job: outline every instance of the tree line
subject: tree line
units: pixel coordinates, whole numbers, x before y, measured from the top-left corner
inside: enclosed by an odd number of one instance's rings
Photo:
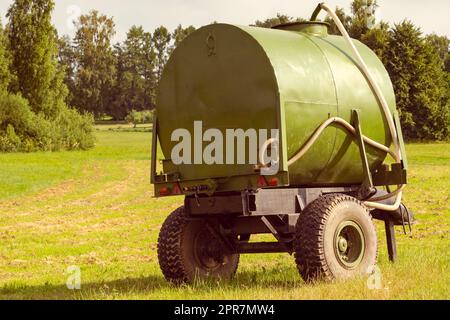
[[[390,76],[393,85],[403,131],[405,138],[409,140],[441,140],[448,139],[450,128],[450,60],[449,49],[450,41],[447,37],[434,34],[424,35],[419,28],[410,21],[406,20],[392,26],[383,20],[375,24],[375,11],[378,7],[377,0],[355,0],[351,3],[349,15],[343,8],[336,7],[336,12],[351,37],[361,41],[373,50],[384,64]],[[264,27],[270,27],[278,24],[306,20],[302,18],[296,18],[278,13],[278,16],[261,21],[256,21],[255,26]],[[329,34],[341,35],[331,18],[326,17],[324,21],[330,23]]]
[[[174,48],[190,33],[196,29],[192,26],[184,28],[180,25],[171,32],[164,26],[160,26],[152,32],[145,31],[142,26],[132,26],[126,35],[126,39],[120,43],[112,44],[112,40],[115,34],[113,19],[94,10],[88,14],[80,16],[76,24],[77,29],[73,40],[66,36],[59,38],[59,61],[66,69],[65,83],[69,89],[70,94],[67,102],[81,111],[92,113],[97,118],[107,115],[116,120],[124,119],[132,110],[149,110],[155,108],[155,101],[156,89],[165,64]]]
[[[7,12],[8,23],[4,27],[0,26],[0,151],[19,151],[77,149],[88,149],[94,142],[92,127],[94,118],[110,117],[116,120],[124,119],[134,111],[151,110],[155,107],[156,89],[164,67],[171,53],[183,39],[196,29],[192,26],[184,27],[180,25],[172,32],[163,26],[147,32],[142,26],[131,26],[124,41],[114,44],[115,26],[113,18],[94,10],[79,17],[75,24],[76,32],[72,38],[58,35],[50,20],[54,6],[54,0],[15,0]],[[448,139],[449,131],[450,72],[449,39],[445,36],[423,35],[420,29],[408,20],[392,25],[382,21],[375,25],[374,16],[377,5],[376,0],[353,0],[349,14],[342,8],[336,8],[336,12],[352,37],[363,42],[375,52],[384,64],[392,80],[404,133],[407,139]],[[255,26],[270,27],[276,24],[306,20],[302,17],[295,18],[287,15],[279,14],[272,18],[254,22]],[[328,17],[324,20],[330,24],[329,33],[340,34],[332,21]]]
[[[133,110],[142,110],[153,109],[155,105],[155,93],[160,76],[170,54],[185,37],[196,29],[192,26],[184,28],[180,25],[172,32],[162,25],[152,32],[147,32],[140,26],[132,26],[123,42],[111,45],[114,29],[113,19],[94,11],[81,17],[77,23],[77,31],[74,39],[61,38],[60,59],[69,71],[66,77],[66,83],[72,94],[69,103],[80,110],[92,112],[96,117],[106,114],[116,119],[123,119]],[[409,139],[440,140],[448,138],[450,117],[450,56],[448,52],[450,42],[447,37],[434,34],[424,36],[418,27],[408,20],[391,26],[385,21],[375,22],[375,11],[378,7],[376,0],[355,0],[351,3],[349,15],[343,8],[336,8],[336,12],[352,38],[357,39],[369,46],[378,56],[384,64],[392,80],[405,137]],[[307,20],[302,17],[296,18],[281,14],[275,17],[253,23],[259,27],[271,27],[278,24]],[[330,23],[330,33],[340,35],[338,30],[331,18],[326,17],[324,21]]]

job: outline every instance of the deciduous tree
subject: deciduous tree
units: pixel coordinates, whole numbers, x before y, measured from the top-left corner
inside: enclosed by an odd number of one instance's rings
[[[86,149],[93,146],[94,140],[92,133],[92,118],[88,115],[81,115],[66,105],[67,88],[64,82],[65,67],[58,59],[57,33],[51,23],[51,14],[55,3],[50,0],[16,0],[9,8],[8,13],[9,23],[7,29],[9,51],[11,55],[11,63],[5,62],[4,37],[0,36],[0,76],[1,80],[0,101],[0,151],[12,152],[17,151],[55,150],[66,149]],[[13,76],[5,81],[5,73],[8,66]],[[9,82],[8,91],[4,89]]]
[[[49,117],[54,117],[65,105],[64,100],[67,94],[67,89],[63,82],[63,70],[58,68],[57,55],[56,31],[51,23],[51,13],[54,7],[53,0],[16,0],[9,9],[7,15],[9,19],[8,30],[9,43],[12,56],[11,70],[17,76],[10,87],[14,93],[20,92],[28,101],[33,111],[37,113],[42,112]]]
[[[10,58],[9,53],[7,49],[7,38],[5,35],[5,33],[0,20],[0,91],[5,90],[7,89],[12,77],[9,69],[10,65]]]

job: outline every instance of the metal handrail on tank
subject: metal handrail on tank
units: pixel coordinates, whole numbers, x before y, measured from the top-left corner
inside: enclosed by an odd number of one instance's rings
[[[401,162],[401,153],[396,129],[393,118],[386,100],[379,87],[372,76],[360,54],[356,48],[342,23],[334,11],[329,8],[325,3],[320,3],[312,14],[311,21],[315,21],[321,10],[326,11],[333,20],[343,37],[349,45],[357,60],[358,66],[361,71],[365,76],[374,92],[384,113],[390,132],[394,146],[395,151],[391,150],[387,147],[363,135],[364,142],[378,149],[388,153],[394,158],[396,162]],[[318,127],[314,133],[297,153],[288,161],[288,166],[297,161],[306,153],[326,127],[334,123],[339,124],[355,136],[356,132],[354,127],[344,119],[338,117],[334,117],[327,120]],[[384,196],[370,199],[373,201],[363,201],[366,206],[387,211],[393,211],[397,210],[401,203],[403,185],[399,185],[396,190]],[[396,196],[394,204],[388,205],[375,202],[391,198]]]

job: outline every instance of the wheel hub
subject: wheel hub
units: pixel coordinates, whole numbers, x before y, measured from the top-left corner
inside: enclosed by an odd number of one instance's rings
[[[222,247],[218,240],[207,230],[205,230],[198,233],[195,239],[194,244],[195,252],[195,256],[198,262],[206,269],[212,270],[218,267],[224,263],[225,256],[224,256]]]
[[[339,240],[338,244],[339,250],[342,254],[343,253],[347,250],[348,246],[347,240],[344,237],[340,236],[338,242]]]
[[[335,252],[337,259],[342,266],[347,269],[353,269],[357,267],[361,261],[364,255],[365,249],[365,243],[364,236],[363,232],[361,228],[356,222],[352,221],[343,221],[339,226],[335,234],[335,240],[334,242]]]

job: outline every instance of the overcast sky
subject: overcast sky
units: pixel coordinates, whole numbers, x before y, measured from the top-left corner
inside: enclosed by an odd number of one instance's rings
[[[316,5],[323,0],[56,0],[56,6],[53,16],[54,23],[59,33],[73,35],[72,19],[79,13],[83,14],[95,9],[114,18],[116,26],[116,41],[124,40],[127,30],[133,25],[142,25],[146,31],[151,31],[161,24],[173,30],[178,24],[198,27],[215,21],[236,24],[249,24],[281,13],[297,17],[309,17]],[[450,0],[378,0],[380,7],[377,16],[383,20],[390,22],[399,22],[406,18],[410,19],[426,33],[435,33],[450,36]],[[345,8],[348,13],[351,0],[330,0],[326,1],[333,9],[336,5]],[[3,23],[8,8],[13,0],[0,0],[0,12]]]

